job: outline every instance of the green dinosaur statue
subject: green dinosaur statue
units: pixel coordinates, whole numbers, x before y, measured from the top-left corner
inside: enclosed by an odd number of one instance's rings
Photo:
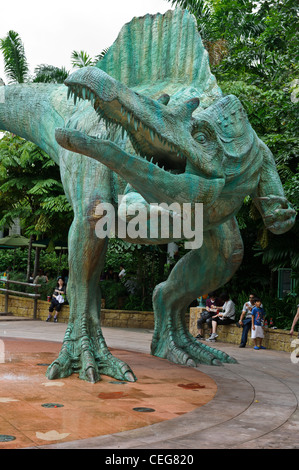
[[[68,297],[70,301],[70,318],[60,354],[47,370],[48,379],[62,378],[77,372],[80,378],[93,382],[100,380],[101,373],[122,380],[135,381],[136,377],[129,366],[112,355],[107,346],[101,330],[100,317],[101,294],[99,280],[104,264],[108,237],[98,238],[95,228],[104,215],[97,209],[106,203],[117,207],[119,195],[124,195],[119,206],[133,205],[146,208],[150,227],[151,203],[191,203],[193,219],[197,203],[204,203],[203,220],[204,235],[202,248],[191,250],[173,269],[167,281],[157,286],[154,293],[155,329],[152,345],[153,354],[181,364],[194,365],[198,363],[216,364],[235,361],[222,352],[196,341],[190,334],[184,320],[186,308],[193,299],[226,283],[238,268],[242,259],[242,243],[235,217],[246,195],[252,195],[264,219],[266,226],[275,233],[283,233],[294,224],[295,213],[285,198],[272,155],[252,130],[240,103],[234,96],[224,97],[209,69],[207,53],[203,48],[194,17],[179,9],[165,13],[136,18],[122,28],[118,38],[98,66],[81,69],[67,80],[68,89],[63,85],[30,84],[0,87],[0,129],[12,132],[34,142],[47,152],[60,167],[62,181],[66,195],[73,208],[74,218],[69,235],[69,270]],[[146,235],[142,239],[127,236],[126,241],[142,243],[166,243],[163,237],[150,238]],[[171,231],[169,241],[176,238]],[[72,93],[74,102],[68,99]]]

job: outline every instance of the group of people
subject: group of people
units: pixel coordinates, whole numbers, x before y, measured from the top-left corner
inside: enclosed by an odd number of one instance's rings
[[[239,323],[243,328],[241,340],[240,347],[244,348],[246,346],[248,334],[251,327],[251,337],[254,341],[254,349],[266,349],[262,345],[262,341],[264,337],[264,330],[265,312],[262,305],[261,299],[257,297],[253,294],[249,294],[249,301],[245,302],[242,311]]]
[[[210,337],[206,340],[211,342],[215,341],[218,336],[217,333],[217,325],[227,325],[235,323],[235,304],[228,294],[224,293],[217,297],[214,291],[209,296],[206,302],[206,307],[197,323],[198,333],[196,338],[200,340],[204,340],[203,333],[203,324],[206,322],[211,331]],[[265,316],[265,312],[262,305],[261,299],[257,298],[255,295],[251,294],[248,301],[244,304],[239,322],[239,325],[243,327],[240,347],[245,347],[247,342],[249,330],[251,329],[251,337],[254,341],[254,349],[266,349],[262,345],[262,341],[264,337],[264,332],[263,328]]]
[[[217,297],[215,292],[211,292],[206,302],[206,307],[197,322],[198,334],[196,338],[201,340],[204,339],[203,334],[203,324],[206,323],[211,330],[210,337],[206,340],[211,341],[215,341],[218,336],[217,333],[217,328],[218,324],[227,325],[235,322],[235,304],[227,293],[224,293]]]

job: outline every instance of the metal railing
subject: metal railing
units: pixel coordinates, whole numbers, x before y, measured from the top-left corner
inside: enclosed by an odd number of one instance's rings
[[[35,320],[37,317],[37,305],[38,299],[42,296],[38,292],[38,290],[41,286],[41,284],[35,284],[18,281],[13,281],[8,278],[4,279],[2,277],[0,283],[6,283],[6,288],[0,288],[0,292],[5,292],[5,311],[0,313],[0,315],[8,315],[8,311],[9,295],[13,295],[12,294],[25,296],[33,299],[33,319]],[[30,293],[19,291],[9,289],[10,284],[18,285],[22,285],[22,286],[34,288],[34,293]]]

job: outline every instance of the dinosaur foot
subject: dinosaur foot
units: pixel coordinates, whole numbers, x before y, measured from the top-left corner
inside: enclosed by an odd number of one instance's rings
[[[194,338],[184,333],[181,338],[172,339],[173,337],[166,340],[163,338],[157,341],[153,340],[151,350],[153,355],[165,358],[172,362],[196,368],[197,364],[220,365],[223,363],[236,363],[237,361],[224,352],[209,346],[198,341]]]
[[[99,350],[93,351],[91,347],[86,347],[92,343],[87,337],[84,342],[85,346],[84,348],[81,341],[81,350],[79,354],[74,355],[74,351],[71,351],[72,343],[68,342],[64,342],[62,349],[58,357],[47,369],[46,375],[49,380],[53,380],[67,377],[75,373],[79,373],[79,378],[91,383],[95,383],[101,380],[101,375],[106,375],[122,381],[135,382],[137,379],[130,367],[126,363],[112,355],[106,347]]]

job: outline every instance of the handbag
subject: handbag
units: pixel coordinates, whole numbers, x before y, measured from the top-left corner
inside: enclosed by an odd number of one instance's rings
[[[64,298],[60,293],[56,298],[56,299],[60,304],[64,303]]]

